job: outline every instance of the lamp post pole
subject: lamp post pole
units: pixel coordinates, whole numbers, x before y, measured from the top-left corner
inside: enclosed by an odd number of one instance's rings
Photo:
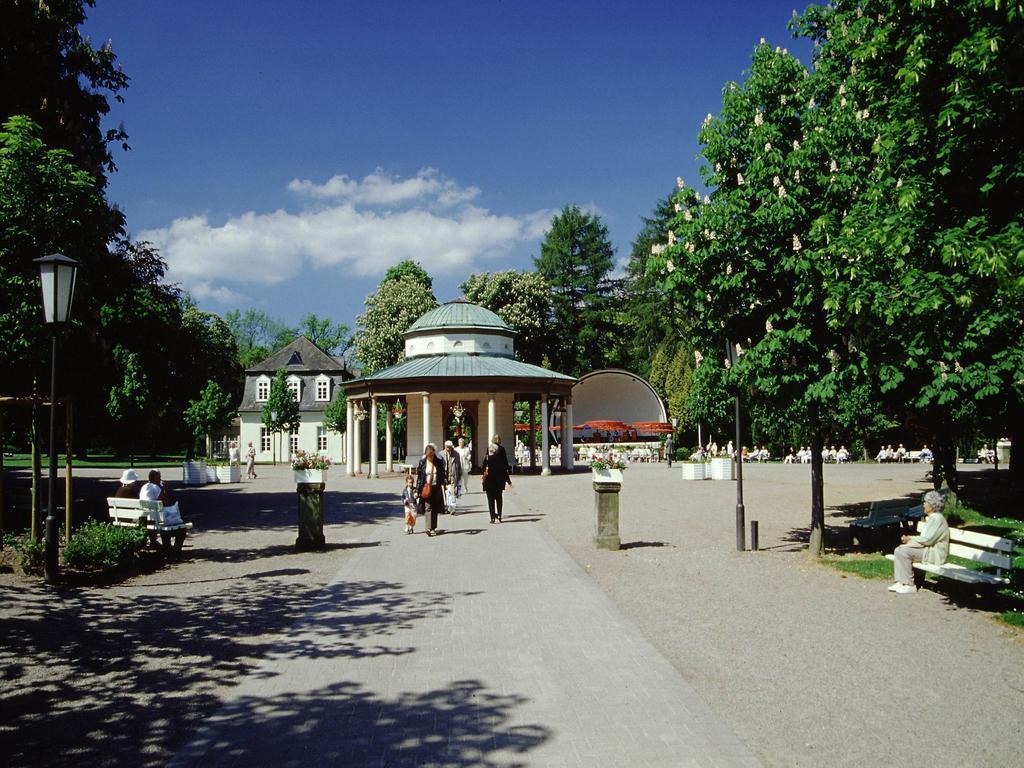
[[[676,429],[678,425],[678,417],[673,416],[671,419],[673,430],[668,439],[666,447],[667,451],[667,465],[670,470],[672,466],[673,455],[675,451],[675,439]]]
[[[739,393],[738,389],[735,398],[735,441],[734,445],[736,466],[737,492],[737,497],[735,514],[736,520],[736,549],[741,552],[745,550],[745,510],[743,500],[743,487],[742,472],[743,468],[741,434],[741,418]],[[726,345],[727,358],[731,366],[735,365],[738,356],[736,347],[728,341]]]
[[[61,254],[52,254],[34,260],[39,266],[45,322],[51,325],[51,371],[48,504],[44,532],[44,576],[47,583],[53,583],[59,578],[58,555],[58,543],[59,525],[56,514],[57,478],[56,412],[57,404],[57,336],[59,324],[66,322],[69,318],[78,266],[78,262]]]

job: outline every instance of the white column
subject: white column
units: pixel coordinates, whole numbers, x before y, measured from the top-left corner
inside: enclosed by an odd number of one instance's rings
[[[370,460],[369,473],[368,477],[372,479],[378,477],[378,456],[379,450],[378,446],[379,442],[377,438],[377,425],[378,417],[376,397],[372,396],[370,400],[370,410],[369,451]]]
[[[354,456],[354,471],[356,475],[362,474],[362,455],[361,432],[361,424],[364,419],[356,419],[354,432],[353,434],[354,448],[353,452]]]
[[[536,465],[536,399],[531,397],[528,401],[529,403],[529,445],[530,467],[532,470]]]
[[[496,394],[492,392],[488,394],[487,414],[488,420],[488,433],[486,437],[487,444],[489,444],[494,435],[497,433],[496,408]],[[503,440],[509,443],[514,449],[514,434],[511,436],[503,436]],[[511,437],[511,442],[508,441]]]
[[[547,394],[541,394],[541,423],[540,425],[542,438],[541,453],[541,476],[551,475],[550,464],[550,456],[549,433],[548,398]]]
[[[565,410],[565,417],[562,429],[563,468],[570,472],[574,469],[573,428],[573,408],[571,400],[566,403]]]
[[[346,475],[349,476],[354,476],[354,457],[353,446],[354,424],[353,401],[349,398],[346,402],[346,422],[345,445]]]
[[[393,463],[393,416],[391,408],[387,406],[386,411],[386,458],[385,463],[387,472],[392,472],[394,468]]]
[[[420,452],[430,441],[430,398],[429,393],[424,393],[422,396],[423,422],[423,439],[419,448]]]

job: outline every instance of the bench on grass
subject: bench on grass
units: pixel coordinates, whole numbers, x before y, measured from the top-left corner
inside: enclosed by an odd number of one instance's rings
[[[898,527],[907,531],[913,530],[917,522],[924,517],[923,504],[912,506],[904,502],[893,502],[873,501],[870,506],[867,517],[852,520],[849,525],[854,544],[858,546],[874,536],[879,529],[894,528]]]
[[[994,569],[994,573],[950,562],[939,565],[913,562],[914,569],[967,584],[999,587],[1010,585],[1012,578],[1014,551],[1016,542],[1012,539],[951,527],[949,555]],[[888,553],[887,558],[893,560],[893,555]]]
[[[144,527],[149,534],[150,543],[155,546],[157,536],[159,535],[165,552],[170,554],[172,550],[171,541],[173,536],[174,541],[173,550],[174,554],[180,554],[188,530],[192,529],[192,523],[169,524],[163,521],[163,502],[156,500],[130,499],[110,497],[107,500],[109,514],[112,524],[119,527]]]

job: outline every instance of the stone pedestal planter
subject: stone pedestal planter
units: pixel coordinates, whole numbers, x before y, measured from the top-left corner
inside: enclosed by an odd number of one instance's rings
[[[201,485],[207,483],[207,468],[205,462],[199,461],[185,461],[183,464],[183,483],[186,485]]]
[[[323,531],[323,497],[325,485],[321,482],[301,482],[297,484],[298,508],[298,534],[295,545],[298,550],[320,549],[325,547],[325,537]],[[323,472],[318,470],[304,470],[312,472]]]
[[[735,480],[735,464],[732,458],[728,457],[717,457],[711,459],[710,463],[711,479],[716,480]]]
[[[236,483],[240,482],[241,474],[240,466],[235,464],[224,466],[216,466],[215,471],[218,483]]]
[[[682,463],[682,480],[703,480],[707,479],[707,465],[704,463]]]
[[[296,484],[324,484],[324,470],[306,469],[304,470],[293,470],[294,478]]]
[[[594,491],[596,527],[594,542],[597,548],[613,550],[619,550],[621,546],[619,531],[619,496],[622,484],[622,471],[614,470],[593,470],[592,483]]]

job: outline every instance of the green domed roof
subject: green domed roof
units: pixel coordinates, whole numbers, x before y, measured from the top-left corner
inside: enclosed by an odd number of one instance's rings
[[[410,326],[407,333],[439,329],[479,329],[512,333],[512,329],[495,313],[480,306],[463,300],[456,300],[444,304],[423,315]]]

